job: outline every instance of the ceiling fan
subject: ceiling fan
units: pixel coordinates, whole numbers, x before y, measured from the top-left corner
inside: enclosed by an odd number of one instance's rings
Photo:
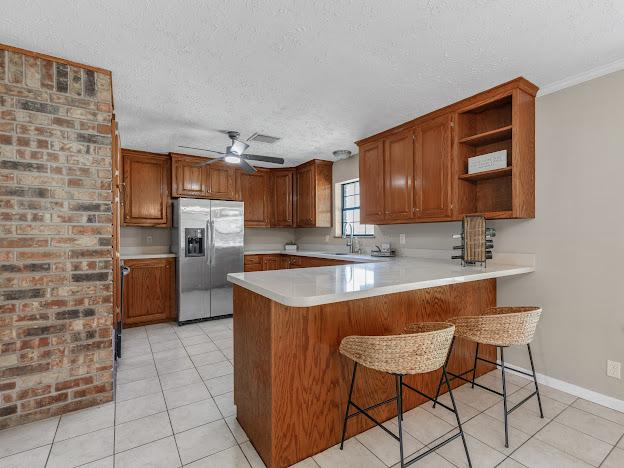
[[[182,148],[198,150],[223,155],[223,156],[213,159],[198,165],[203,166],[208,165],[222,160],[228,163],[237,164],[247,173],[253,173],[257,170],[247,162],[249,160],[267,162],[277,164],[284,164],[284,159],[282,158],[244,153],[249,145],[238,139],[240,133],[236,131],[227,131],[226,133],[231,140],[231,145],[226,146],[226,153],[208,149],[185,146],[178,146]]]

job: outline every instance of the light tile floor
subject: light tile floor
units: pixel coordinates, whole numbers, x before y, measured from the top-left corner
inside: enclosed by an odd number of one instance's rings
[[[261,467],[265,466],[236,420],[233,399],[233,350],[231,318],[180,327],[164,324],[124,330],[123,353],[118,372],[116,402],[50,419],[0,431],[0,468],[72,467],[77,466],[96,468],[127,467],[175,468],[180,466],[198,468]],[[624,468],[624,414],[541,385],[545,419],[540,419],[535,398],[510,415],[510,449],[503,446],[502,404],[499,398],[485,391],[462,386],[455,393],[474,467],[585,467]],[[300,468],[398,467],[399,456],[397,443],[377,427],[346,441],[343,452],[335,446],[295,465]],[[453,433],[455,416],[440,407],[434,409],[427,403],[406,413],[404,418],[405,450],[411,457]],[[461,439],[457,439],[414,465],[418,467],[467,467]],[[532,391],[531,381],[511,375],[508,380],[511,402],[517,402]],[[500,374],[494,372],[479,378],[485,385],[500,388]],[[396,432],[396,421],[388,421],[385,426]],[[448,395],[443,395],[442,402],[450,403]]]

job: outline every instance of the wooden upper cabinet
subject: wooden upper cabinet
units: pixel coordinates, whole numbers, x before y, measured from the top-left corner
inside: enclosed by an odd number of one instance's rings
[[[301,165],[296,168],[296,198],[295,202],[296,210],[296,227],[331,227],[332,223],[331,215],[332,199],[332,162],[320,160],[313,160],[309,162]]]
[[[269,196],[270,180],[270,174],[268,170],[264,169],[257,169],[257,172],[250,174],[239,170],[238,174],[241,200],[244,202],[244,223],[246,227],[270,227],[270,200]]]
[[[172,197],[203,197],[207,193],[206,182],[203,167],[198,165],[204,158],[199,158],[181,155],[171,154],[172,167],[173,171],[172,182]]]
[[[127,226],[150,226],[165,227],[170,226],[170,193],[169,189],[170,173],[170,161],[167,155],[132,150],[122,149],[123,167],[123,224]]]
[[[450,203],[451,191],[450,170],[451,160],[451,115],[447,114],[421,123],[414,130],[414,198],[415,216],[424,219],[443,218],[449,218],[451,214],[451,207]]]
[[[384,147],[383,140],[378,140],[362,146],[359,150],[359,170],[360,192],[360,222],[374,224],[383,222],[384,216],[384,180],[383,176],[384,170],[384,163],[383,153]]]
[[[384,217],[388,220],[404,220],[413,216],[413,190],[414,168],[414,137],[412,129],[387,137],[384,143],[384,212]]]
[[[520,77],[380,133],[358,141],[360,165],[361,220],[369,223],[382,224],[460,220],[465,214],[481,214],[488,219],[531,218],[535,216],[535,98],[538,88],[524,78]],[[473,174],[468,173],[468,160],[473,157],[505,150],[507,157],[507,167]]]
[[[294,179],[295,169],[277,169],[271,171],[272,193],[272,212],[271,225],[277,227],[291,227],[294,225],[293,206],[293,197]]]
[[[125,260],[124,265],[130,268],[130,272],[124,278],[123,298],[124,316],[124,326],[133,325],[140,325],[176,319],[175,298],[175,258],[155,258],[153,259],[140,259]]]
[[[235,198],[235,172],[234,167],[225,163],[217,163],[205,166],[204,170],[207,178],[207,193],[210,198],[221,199],[226,199],[230,200]]]
[[[236,198],[235,191],[235,167],[219,161],[209,165],[201,164],[207,162],[206,158],[192,156],[175,153],[171,153],[171,157],[173,169],[172,186],[172,197],[179,197],[221,199],[231,200]]]

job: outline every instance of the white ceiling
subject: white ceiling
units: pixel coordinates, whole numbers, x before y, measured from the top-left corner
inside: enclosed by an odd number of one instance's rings
[[[237,129],[245,139],[255,131],[283,138],[273,146],[254,142],[248,152],[285,157],[290,165],[316,157],[331,159],[331,152],[342,147],[355,151],[354,141],[522,74],[540,87],[624,58],[624,1],[588,0],[353,0],[273,0],[269,1],[211,0],[181,1],[93,0],[35,1],[3,0],[0,18],[0,42],[110,69],[113,73],[115,103],[124,147],[164,152],[186,145],[222,149],[228,141],[219,129]]]

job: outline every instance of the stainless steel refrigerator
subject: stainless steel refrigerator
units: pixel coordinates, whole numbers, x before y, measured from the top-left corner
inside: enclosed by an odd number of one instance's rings
[[[242,202],[180,198],[173,201],[172,251],[177,254],[177,307],[179,324],[218,317],[231,315],[233,310],[232,299],[232,287],[226,278],[228,273],[243,272],[244,238],[244,208]]]

